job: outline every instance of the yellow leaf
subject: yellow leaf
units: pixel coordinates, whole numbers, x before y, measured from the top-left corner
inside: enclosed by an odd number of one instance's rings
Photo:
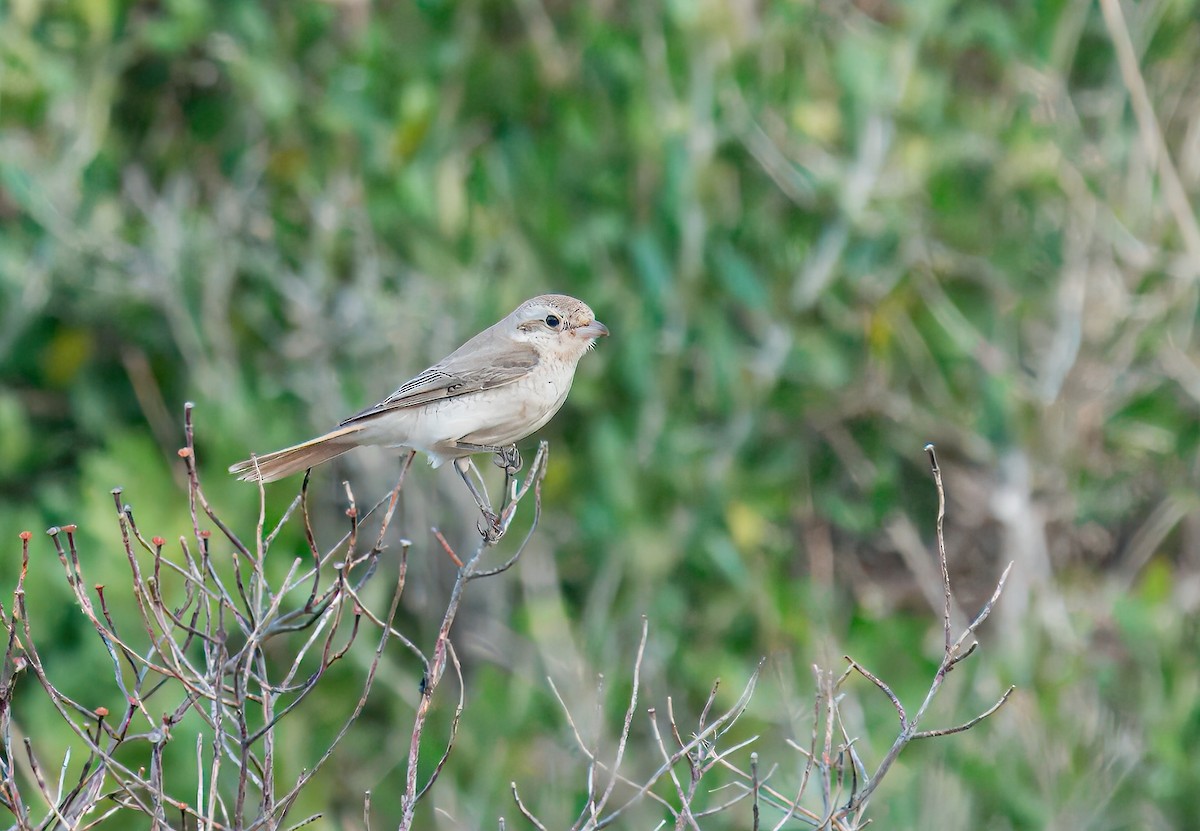
[[[738,502],[732,502],[726,510],[726,523],[735,546],[741,551],[745,551],[759,547],[762,543],[767,533],[768,523],[760,513],[744,503]]]

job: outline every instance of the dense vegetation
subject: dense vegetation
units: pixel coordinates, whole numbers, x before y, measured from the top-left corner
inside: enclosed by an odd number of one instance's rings
[[[13,1],[0,7],[0,538],[11,548],[0,574],[14,580],[19,531],[76,522],[92,580],[119,585],[123,572],[110,490],[121,484],[146,531],[172,539],[190,528],[180,459],[182,402],[196,401],[198,457],[211,500],[251,535],[258,493],[223,474],[230,462],[305,438],[368,404],[530,295],[553,289],[585,298],[614,334],[584,361],[567,407],[542,434],[552,445],[542,526],[517,570],[481,589],[457,625],[469,688],[459,745],[426,806],[429,824],[474,828],[512,811],[508,781],[556,823],[576,812],[585,772],[544,676],[588,711],[599,671],[612,681],[607,713],[618,720],[643,613],[651,623],[646,696],[698,709],[718,675],[730,705],[762,654],[770,658],[749,716],[769,738],[759,754],[795,769],[782,738],[808,734],[812,662],[835,668],[846,651],[915,695],[938,662],[940,590],[930,546],[936,501],[921,446],[937,442],[947,474],[949,555],[966,610],[985,599],[1005,561],[1017,561],[1007,595],[982,637],[984,650],[934,715],[950,724],[986,706],[1010,680],[1019,688],[1005,710],[972,732],[907,753],[876,797],[876,821],[885,828],[1172,828],[1194,823],[1200,734],[1198,416],[1200,265],[1200,6],[1192,0],[1013,3],[885,2],[448,2]],[[385,827],[420,675],[398,661],[308,806],[355,823],[368,788]],[[453,473],[417,468],[406,493],[403,534],[415,542],[404,626],[428,640],[444,609],[448,563],[429,526],[461,541],[474,534],[469,502]],[[32,563],[27,598],[54,656],[84,689],[108,665],[49,555]],[[371,503],[396,476],[394,460],[364,451],[313,477],[318,536],[341,533],[344,477]],[[359,687],[347,668],[280,763],[301,766],[324,739],[322,715]],[[858,726],[867,757],[886,749],[893,711],[863,683]],[[24,733],[50,746],[61,725],[31,712]],[[299,485],[268,487],[267,514],[282,513]],[[278,546],[303,550],[303,531],[289,526]]]

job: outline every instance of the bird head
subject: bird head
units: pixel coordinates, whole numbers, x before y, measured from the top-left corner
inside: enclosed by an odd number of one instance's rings
[[[537,348],[540,354],[576,361],[595,344],[596,339],[609,334],[607,327],[595,319],[593,312],[584,302],[569,296],[549,294],[533,298],[522,304],[509,316],[514,339],[529,343]]]

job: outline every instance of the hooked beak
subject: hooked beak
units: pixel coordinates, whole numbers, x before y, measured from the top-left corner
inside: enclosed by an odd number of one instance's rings
[[[609,335],[609,330],[603,323],[594,320],[585,325],[577,327],[575,331],[582,337],[594,339],[600,337]]]

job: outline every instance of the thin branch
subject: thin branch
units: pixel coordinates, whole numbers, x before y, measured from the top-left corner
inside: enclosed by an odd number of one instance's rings
[[[641,632],[633,668],[633,673],[629,705],[626,712],[612,767],[612,775],[604,791],[592,810],[593,817],[598,817],[611,797],[617,781],[615,774],[619,771],[625,752],[631,728],[633,716],[636,709],[640,685],[641,671],[648,634],[648,619],[643,614]]]
[[[1015,685],[1010,685],[997,702],[985,711],[968,721],[956,727],[934,730],[923,731],[913,734],[912,739],[916,740],[951,735],[963,732],[970,729],[999,710],[1006,702],[1015,689]]]
[[[897,711],[901,730],[907,729],[908,724],[905,709],[897,696],[886,683],[865,668],[848,655],[843,658],[850,663],[851,668],[858,672],[878,687],[888,698]]]
[[[942,579],[944,598],[943,622],[945,651],[949,655],[952,644],[951,619],[951,606],[952,602],[950,580],[948,568],[948,560],[945,547],[943,530],[945,514],[945,491],[934,445],[930,442],[924,449],[928,456],[932,473],[934,477],[938,500],[937,520],[936,518],[938,557]]]
[[[523,816],[539,831],[547,831],[546,827],[525,805],[520,798],[517,787],[516,782],[510,782],[511,791],[516,805]]]

